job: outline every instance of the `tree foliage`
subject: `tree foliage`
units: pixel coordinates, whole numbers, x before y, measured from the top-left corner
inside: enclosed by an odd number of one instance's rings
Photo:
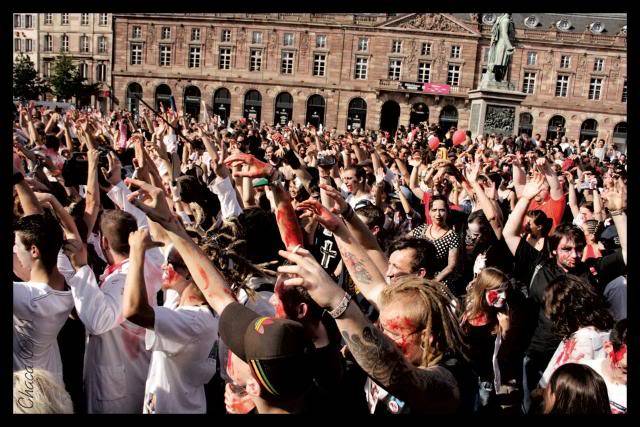
[[[69,100],[73,97],[76,97],[76,102],[83,97],[90,96],[97,93],[99,88],[99,83],[89,84],[85,83],[86,78],[82,77],[81,72],[79,67],[73,63],[70,57],[63,53],[56,60],[53,65],[50,79],[50,83],[54,94],[61,100]]]
[[[13,97],[25,100],[36,100],[41,95],[43,95],[50,90],[47,81],[39,76],[35,68],[34,64],[28,56],[21,54],[16,59],[13,69]]]

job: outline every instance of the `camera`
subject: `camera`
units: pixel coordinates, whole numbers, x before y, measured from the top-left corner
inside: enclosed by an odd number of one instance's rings
[[[317,165],[320,167],[324,167],[328,168],[332,167],[336,164],[336,160],[335,156],[331,155],[319,154],[317,158]]]

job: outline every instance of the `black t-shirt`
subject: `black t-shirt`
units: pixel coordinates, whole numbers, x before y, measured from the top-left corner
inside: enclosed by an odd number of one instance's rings
[[[341,256],[335,238],[331,232],[322,226],[320,224],[316,229],[314,237],[314,245],[309,250],[317,261],[330,276],[335,279],[334,273],[338,265],[341,260]]]

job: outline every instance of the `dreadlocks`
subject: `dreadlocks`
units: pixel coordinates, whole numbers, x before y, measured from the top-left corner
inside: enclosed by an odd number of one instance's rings
[[[418,325],[418,329],[422,329],[421,340],[422,356],[421,367],[429,367],[438,364],[446,351],[451,350],[466,358],[466,347],[460,327],[460,303],[451,293],[446,286],[436,281],[412,276],[407,276],[394,285],[385,288],[381,295],[381,304],[385,305],[398,298],[403,296],[414,303],[407,305],[407,316]]]

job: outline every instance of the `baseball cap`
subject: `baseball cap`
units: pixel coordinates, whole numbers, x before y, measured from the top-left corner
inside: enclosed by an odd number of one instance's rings
[[[290,398],[302,396],[311,386],[313,382],[312,360],[314,349],[313,343],[305,336],[304,327],[298,322],[292,320],[261,316],[243,305],[235,302],[228,305],[221,314],[219,325],[220,336],[229,349],[249,365],[254,375],[259,381],[266,392],[271,396],[277,398]]]

